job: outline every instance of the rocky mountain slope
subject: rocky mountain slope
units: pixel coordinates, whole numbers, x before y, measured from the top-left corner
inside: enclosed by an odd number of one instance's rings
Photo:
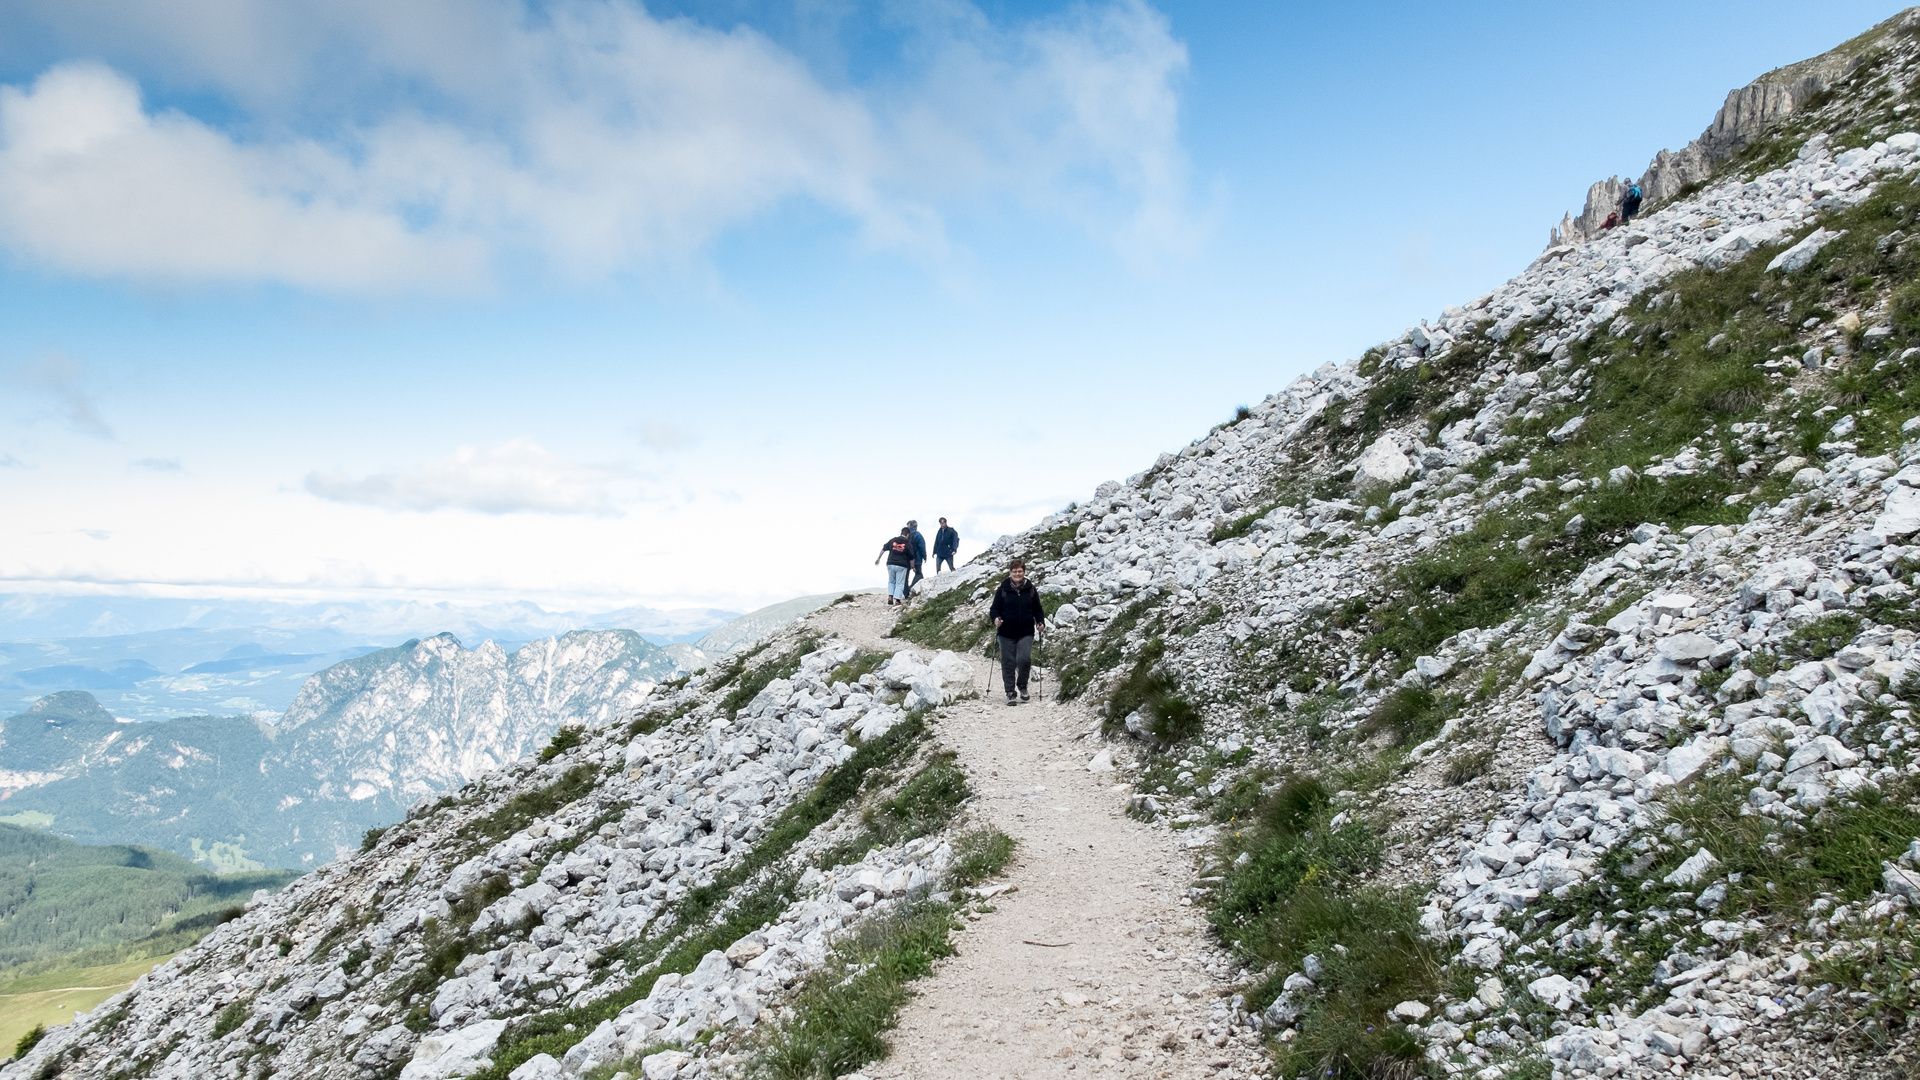
[[[1344,365],[1319,370],[1143,472],[1000,546],[1034,564],[1063,631],[1050,648],[1064,690],[1100,700],[1111,728],[1140,742],[1137,811],[1213,840],[1216,861],[1196,890],[1246,965],[1250,1024],[1269,1033],[1281,1073],[1377,1075],[1387,1067],[1493,1074],[1904,1075],[1912,1060],[1910,904],[1920,900],[1920,762],[1913,758],[1920,516],[1920,252],[1907,239],[1920,209],[1920,135],[1901,128],[1917,56],[1910,13],[1883,27],[1834,84],[1687,195],[1600,240],[1553,249],[1515,280]],[[989,573],[984,566],[908,618],[920,640],[977,644]]]
[[[928,743],[927,712],[972,682],[972,670],[953,656],[879,658],[796,631],[737,663],[691,677],[617,723],[555,738],[543,752],[413,808],[405,822],[369,838],[365,853],[322,867],[276,896],[258,895],[243,914],[72,1026],[54,1032],[0,1076],[331,1076],[576,1075],[647,1052],[649,1076],[703,1069],[676,1046],[717,1054],[773,1005],[811,992],[803,975],[844,950],[847,929],[881,919],[918,936],[952,917],[908,898],[975,879],[1006,858],[987,835],[954,833],[950,826],[967,793],[965,778]]]
[[[1129,1041],[1161,1006],[1061,993],[1040,1004],[1115,1040],[1088,1067],[1142,1075],[1405,1077],[1902,1076],[1914,1071],[1915,902],[1920,902],[1920,730],[1911,723],[1920,667],[1920,368],[1920,121],[1906,122],[1920,49],[1906,14],[1811,67],[1843,70],[1629,228],[1551,250],[1512,281],[1342,365],[1329,365],[939,581],[900,617],[896,635],[964,653],[990,647],[984,605],[1006,556],[1027,557],[1057,627],[1042,651],[1050,688],[1103,718],[1098,730],[1060,731],[1046,767],[1120,771],[1133,815],[1178,832],[1200,863],[1182,901],[1208,913],[1219,953],[1139,956],[1204,972],[1205,1022],[1144,1049]],[[931,740],[976,673],[955,655],[878,657],[813,630],[833,608],[622,716],[415,809],[368,848],[267,899],[84,1020],[54,1033],[0,1076],[324,1076],[842,1076],[871,1059],[902,982],[943,954],[956,904],[977,916],[992,835],[963,831],[969,781]],[[1070,1044],[1040,1066],[1060,1077],[1083,1064]]]
[[[526,644],[511,655],[490,641],[471,651],[446,634],[341,662],[312,676],[276,726],[241,718],[198,717],[143,724],[119,723],[81,691],[56,695],[0,725],[0,779],[8,818],[88,843],[139,843],[165,847],[220,869],[313,866],[354,848],[366,829],[399,820],[414,801],[458,787],[536,749],[564,725],[599,725],[630,710],[676,668],[670,657],[632,631],[579,631]]]

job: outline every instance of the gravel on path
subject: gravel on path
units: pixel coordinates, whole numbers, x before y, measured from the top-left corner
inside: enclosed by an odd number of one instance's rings
[[[1046,700],[1009,708],[997,694],[948,707],[934,725],[937,739],[957,753],[978,795],[971,813],[976,823],[996,826],[1020,842],[999,892],[956,938],[958,955],[940,963],[902,1014],[890,1057],[864,1070],[872,1080],[1079,1077],[1097,1073],[1155,1078],[1256,1076],[1267,1071],[1264,1052],[1243,1036],[1210,1036],[1212,1010],[1234,989],[1206,970],[1223,959],[1207,938],[1202,910],[1182,903],[1197,866],[1180,833],[1133,820],[1125,814],[1131,789],[1118,772],[1090,773],[1088,764],[1103,747],[1098,720],[1084,703]],[[881,597],[865,597],[814,615],[813,624],[865,647],[895,651],[912,645],[883,636],[894,618]],[[984,686],[990,662],[970,656]]]

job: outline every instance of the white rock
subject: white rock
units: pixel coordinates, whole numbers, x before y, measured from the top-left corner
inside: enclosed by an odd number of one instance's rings
[[[541,1053],[524,1062],[509,1074],[509,1080],[558,1080],[564,1075],[560,1063],[549,1054]]]
[[[1804,269],[1825,245],[1846,234],[1845,230],[1831,231],[1822,227],[1817,229],[1802,240],[1778,254],[1767,265],[1766,270],[1794,273]]]
[[[1093,757],[1086,767],[1088,771],[1095,773],[1105,773],[1114,771],[1115,767],[1110,750],[1103,749]]]
[[[1489,970],[1499,967],[1505,957],[1499,942],[1489,937],[1480,937],[1472,940],[1463,949],[1461,955],[1462,961],[1473,967]]]
[[[1677,663],[1695,663],[1709,658],[1719,643],[1706,635],[1694,632],[1685,632],[1662,638],[1656,645],[1656,654]]]
[[[1882,513],[1877,517],[1872,527],[1872,533],[1884,537],[1903,537],[1920,530],[1920,490],[1902,485],[1888,493]]]
[[[681,1069],[691,1062],[692,1056],[686,1052],[668,1050],[650,1055],[642,1059],[641,1067],[644,1080],[674,1080]]]
[[[400,1080],[443,1080],[477,1071],[491,1065],[490,1055],[507,1025],[505,1019],[490,1019],[449,1032],[422,1038],[414,1051],[412,1058],[400,1074]]]
[[[1409,1000],[1398,1003],[1391,1011],[1394,1017],[1405,1022],[1417,1022],[1427,1016],[1431,1010],[1426,1004],[1418,1001]]]
[[[1920,900],[1920,872],[1897,866],[1890,866],[1883,871],[1883,886],[1885,891],[1891,894],[1904,897],[1911,901]]]
[[[1561,1012],[1567,1011],[1580,1001],[1586,990],[1586,986],[1557,973],[1531,981],[1528,985],[1529,992],[1538,1000]]]
[[[1382,435],[1353,462],[1354,474],[1352,484],[1358,490],[1365,491],[1396,485],[1414,471],[1413,464],[1390,437]]]
[[[1719,860],[1707,849],[1702,847],[1664,878],[1666,883],[1685,887],[1697,883],[1719,864]]]

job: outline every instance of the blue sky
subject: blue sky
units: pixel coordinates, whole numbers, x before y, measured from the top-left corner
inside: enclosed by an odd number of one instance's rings
[[[639,603],[747,606],[878,581],[871,554],[904,517],[950,516],[976,546],[1137,469],[1308,369],[1342,359],[1521,270],[1589,184],[1697,136],[1730,88],[1837,43],[1898,10],[1888,3],[1683,2],[1642,9],[1530,4],[680,2],[676,4],[209,0],[166,5],[25,0],[0,8],[0,490],[0,589],[123,590],[162,595],[525,599],[580,611]]]

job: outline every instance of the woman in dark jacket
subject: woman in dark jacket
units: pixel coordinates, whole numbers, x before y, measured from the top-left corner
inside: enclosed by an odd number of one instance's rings
[[[1028,701],[1028,687],[1033,645],[1043,626],[1045,616],[1037,588],[1026,579],[1024,561],[1016,558],[1010,565],[1008,578],[1002,582],[993,599],[990,614],[996,628],[1004,686],[1009,706]]]

